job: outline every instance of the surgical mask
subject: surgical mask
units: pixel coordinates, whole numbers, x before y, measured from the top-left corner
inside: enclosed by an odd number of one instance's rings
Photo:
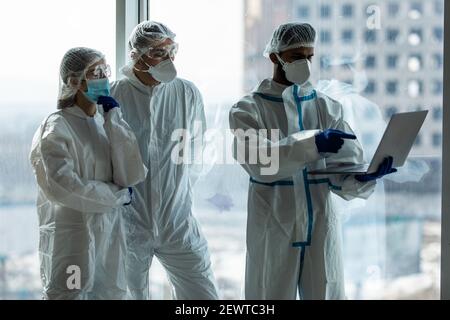
[[[146,62],[142,60],[145,64],[149,67],[148,72],[153,78],[159,82],[164,83],[168,83],[172,81],[176,78],[177,74],[177,71],[173,62],[171,59],[166,59],[155,66],[151,66],[146,63]]]
[[[280,58],[278,54],[276,55],[282,66],[285,72],[287,80],[295,84],[302,85],[306,83],[309,79],[311,74],[311,62],[307,59],[302,59],[291,62],[292,63],[285,62]]]
[[[110,96],[110,86],[108,78],[101,78],[103,79],[87,80],[87,92],[85,92],[85,95],[92,101],[96,103],[97,103],[99,97],[102,96]]]

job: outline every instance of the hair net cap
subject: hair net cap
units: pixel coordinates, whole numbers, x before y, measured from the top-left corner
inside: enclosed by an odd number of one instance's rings
[[[130,55],[133,60],[135,60],[144,54],[148,52],[148,50],[164,41],[168,39],[174,40],[176,36],[168,27],[161,23],[154,21],[144,21],[135,27],[129,39],[129,45]]]
[[[304,23],[287,23],[279,26],[273,33],[272,38],[266,47],[264,52],[264,56],[268,58],[271,53],[280,53],[290,49],[298,48],[303,47],[314,47],[315,41],[316,33],[314,29],[310,24]]]
[[[104,54],[96,50],[83,47],[78,47],[69,50],[63,57],[60,67],[60,81],[58,99],[58,109],[69,107],[73,105],[75,96],[89,67],[105,58]]]

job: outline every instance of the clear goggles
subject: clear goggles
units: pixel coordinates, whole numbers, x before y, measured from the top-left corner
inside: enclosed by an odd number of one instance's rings
[[[110,65],[106,64],[102,64],[95,66],[95,68],[90,68],[86,73],[86,79],[98,79],[109,78],[111,75],[111,69]]]
[[[152,48],[149,49],[146,55],[150,58],[157,59],[165,58],[169,57],[172,58],[177,54],[178,50],[178,43],[173,43],[162,47]]]

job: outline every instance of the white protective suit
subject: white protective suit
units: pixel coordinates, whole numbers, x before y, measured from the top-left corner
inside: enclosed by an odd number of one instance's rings
[[[333,209],[332,192],[347,200],[357,197],[366,198],[372,193],[376,182],[361,183],[349,175],[310,176],[308,171],[325,167],[332,162],[363,163],[363,153],[360,144],[355,140],[347,140],[337,155],[325,155],[318,153],[314,137],[323,129],[333,128],[352,133],[351,129],[343,119],[343,110],[340,104],[321,93],[314,90],[309,82],[300,88],[296,84],[288,88],[269,79],[265,79],[255,91],[241,99],[230,111],[230,129],[280,129],[280,138],[278,142],[268,137],[272,147],[279,152],[279,171],[272,175],[261,175],[262,164],[241,163],[251,178],[248,199],[247,244],[245,299],[296,299],[297,291],[301,299],[345,299],[339,218]],[[236,147],[243,146],[243,140],[236,135],[234,143],[236,160],[238,158]],[[246,143],[244,149],[247,153],[251,147]]]
[[[149,170],[146,181],[136,186],[132,206],[135,214],[130,215],[127,239],[128,252],[127,271],[129,288],[133,299],[149,299],[149,270],[154,255],[157,257],[167,272],[174,291],[174,299],[214,299],[218,297],[206,241],[198,224],[191,212],[193,186],[201,170],[201,158],[204,133],[206,129],[206,123],[201,95],[197,88],[190,82],[177,78],[171,82],[149,87],[141,83],[134,74],[131,66],[126,66],[123,70],[125,78],[112,85],[112,96],[124,105],[123,111],[124,117],[136,134],[144,162]],[[172,139],[174,130],[185,128],[189,133],[184,142],[190,146],[195,144],[200,147],[192,148],[192,153],[182,154],[192,159],[191,164],[175,164],[172,160],[172,152],[180,147],[180,138]]]
[[[126,299],[125,252],[125,237],[123,226],[124,203],[130,203],[130,195],[127,187],[137,184],[145,179],[146,169],[142,161],[136,139],[130,128],[122,119],[120,109],[114,108],[103,116],[103,108],[99,107],[94,117],[87,116],[82,109],[75,105],[52,113],[42,124],[34,136],[30,158],[38,184],[38,198],[37,203],[40,235],[39,248],[41,267],[41,278],[44,285],[44,299]]]

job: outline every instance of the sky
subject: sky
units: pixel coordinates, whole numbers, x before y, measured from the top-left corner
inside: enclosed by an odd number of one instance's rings
[[[58,90],[59,66],[64,53],[70,48],[78,46],[92,47],[105,53],[108,61],[111,65],[115,65],[115,1],[109,0],[38,0],[24,0],[20,1],[0,1],[0,31],[3,44],[0,53],[1,72],[0,77],[0,108],[19,104],[31,109],[33,104],[46,105],[53,110]],[[197,0],[193,1],[173,0],[151,0],[151,18],[167,24],[177,35],[176,41],[181,45],[176,63],[180,76],[196,83],[201,90],[206,101],[212,103],[219,103],[224,100],[236,100],[241,93],[242,57],[242,0]]]
[[[192,80],[200,89],[206,101],[213,103],[219,103],[223,101],[236,101],[241,96],[243,64],[243,0],[197,0],[193,1],[177,0],[151,0],[150,13],[151,19],[165,23],[177,34],[176,40],[180,45],[179,54],[175,61],[182,77]]]

